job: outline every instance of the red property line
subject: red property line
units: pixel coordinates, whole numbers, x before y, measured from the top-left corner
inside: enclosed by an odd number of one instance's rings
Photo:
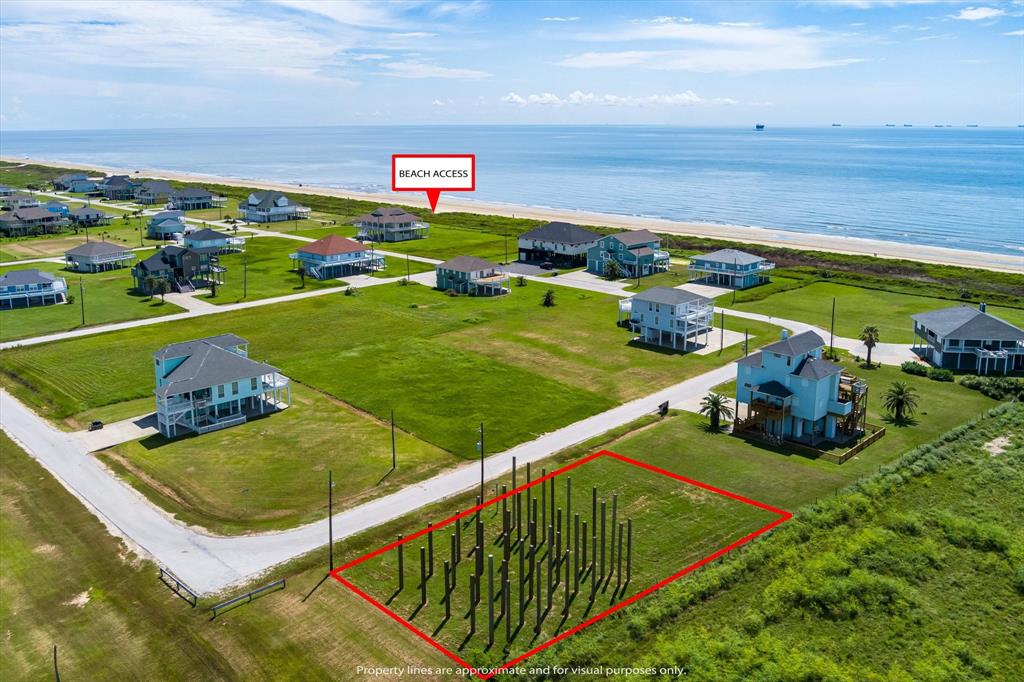
[[[718,488],[618,454],[606,449],[590,455],[481,504],[466,510],[436,525],[431,525],[407,537],[399,539],[377,550],[347,563],[331,572],[332,577],[452,660],[468,670],[482,680],[487,680],[560,641],[574,634],[730,552],[792,518],[791,513],[723,489]],[[779,518],[732,543],[687,566],[676,573],[639,592],[496,668],[487,672],[481,672],[412,624],[359,588],[340,573],[434,530],[439,529],[533,486],[578,467],[600,457],[609,457],[776,514]]]

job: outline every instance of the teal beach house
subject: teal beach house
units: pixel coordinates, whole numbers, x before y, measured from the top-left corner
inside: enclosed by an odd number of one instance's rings
[[[286,408],[291,404],[290,380],[271,365],[248,358],[248,341],[234,334],[222,334],[200,339],[167,345],[154,353],[155,393],[158,430],[169,439],[187,432],[203,433],[243,423],[250,418]]]
[[[494,296],[510,293],[510,276],[496,264],[483,258],[468,256],[458,256],[435,266],[436,288],[442,291],[449,291],[476,296]]]
[[[587,271],[595,274],[604,275],[611,274],[615,267],[611,263],[616,262],[622,277],[641,277],[668,270],[670,263],[669,253],[660,249],[660,238],[648,230],[632,230],[602,237],[587,251]]]
[[[619,303],[620,324],[624,315],[632,332],[638,333],[638,340],[644,343],[658,345],[680,350],[693,350],[707,343],[708,334],[712,329],[714,302],[710,298],[680,289],[665,287],[653,287]]]
[[[692,257],[688,268],[692,279],[709,284],[726,286],[738,289],[744,289],[770,281],[770,272],[776,265],[764,258],[735,249],[722,249],[709,253]]]

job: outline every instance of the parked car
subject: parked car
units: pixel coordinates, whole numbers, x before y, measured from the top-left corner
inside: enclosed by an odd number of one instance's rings
[[[88,428],[88,431],[94,431],[101,430],[105,424],[100,420],[92,420]]]
[[[546,270],[550,270],[554,269],[554,265],[551,261],[547,261],[540,264],[540,268]]]

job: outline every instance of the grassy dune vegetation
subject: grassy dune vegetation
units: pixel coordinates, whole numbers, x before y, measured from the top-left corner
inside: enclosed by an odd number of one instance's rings
[[[73,299],[70,303],[0,310],[0,340],[5,341],[70,330],[84,326],[91,326],[121,321],[148,318],[181,312],[181,308],[169,302],[137,294],[132,290],[133,282],[128,267],[99,273],[80,274],[66,271],[62,264],[43,262],[30,265],[0,268],[0,274],[13,269],[31,268],[54,273],[67,279],[69,297]],[[82,325],[82,295],[79,285],[80,280],[84,291],[85,325]]]

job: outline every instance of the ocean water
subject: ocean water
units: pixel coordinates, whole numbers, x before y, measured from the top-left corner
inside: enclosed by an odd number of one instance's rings
[[[764,131],[653,126],[341,126],[337,127],[3,132],[0,136],[0,154],[123,167],[155,168],[371,191],[389,190],[391,153],[476,153],[478,190],[461,198],[682,220],[758,226],[808,233],[842,235],[987,252],[1020,254],[1024,249],[1024,128],[770,128]]]

